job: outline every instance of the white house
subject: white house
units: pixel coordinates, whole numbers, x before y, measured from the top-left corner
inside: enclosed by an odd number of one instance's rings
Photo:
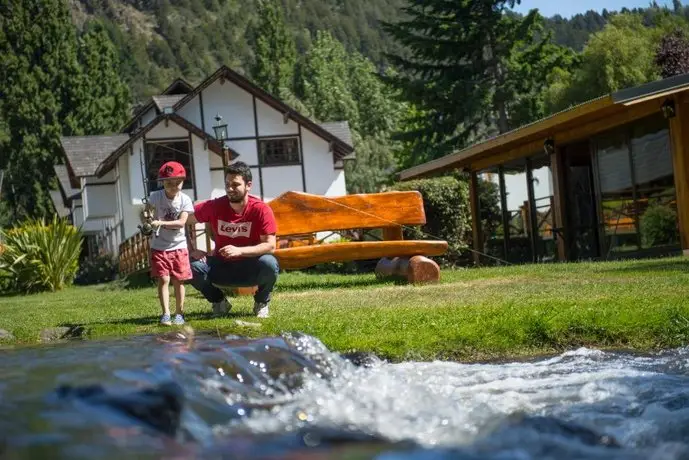
[[[251,167],[253,178],[252,194],[268,201],[287,191],[300,191],[327,196],[346,195],[343,161],[354,157],[350,131],[347,121],[319,124],[309,119],[255,85],[243,76],[224,66],[195,88],[182,80],[176,80],[161,95],[155,96],[136,112],[120,133],[112,135],[63,137],[61,141],[66,165],[55,170],[64,176],[65,168],[69,179],[60,181],[63,206],[70,209],[74,224],[82,227],[94,250],[116,252],[119,244],[137,233],[144,195],[144,177],[151,192],[159,187],[155,179],[160,164],[170,160],[180,161],[188,171],[184,191],[196,201],[224,195],[223,154],[226,162],[243,161]],[[228,127],[224,150],[214,135],[217,114]]]

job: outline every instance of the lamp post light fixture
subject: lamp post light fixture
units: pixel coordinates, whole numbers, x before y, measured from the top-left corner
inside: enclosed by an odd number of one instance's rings
[[[228,153],[225,142],[228,137],[227,132],[228,124],[221,124],[222,116],[216,114],[215,119],[216,123],[213,127],[216,139],[220,142],[222,151],[222,155],[223,167],[227,167],[229,162]]]

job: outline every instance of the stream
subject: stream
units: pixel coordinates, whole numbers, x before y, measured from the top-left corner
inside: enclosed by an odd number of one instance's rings
[[[689,348],[670,350],[648,356],[580,349],[535,361],[493,364],[465,364],[453,362],[413,362],[389,363],[365,354],[343,355],[331,352],[316,338],[296,333],[261,339],[213,336],[186,330],[157,335],[0,349],[0,459],[51,458],[120,459],[124,458],[313,459],[520,459],[689,459]]]

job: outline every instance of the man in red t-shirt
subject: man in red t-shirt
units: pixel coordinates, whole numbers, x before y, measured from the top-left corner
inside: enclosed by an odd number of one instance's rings
[[[259,286],[254,298],[254,314],[262,318],[268,317],[270,297],[278,277],[279,265],[275,255],[277,226],[272,210],[265,202],[249,194],[252,183],[252,174],[249,167],[243,162],[236,162],[226,168],[225,175],[226,196],[195,203],[194,214],[189,216],[188,222],[210,223],[214,237],[215,247],[211,254],[196,250],[190,252],[193,278],[190,284],[203,294],[206,299],[213,304],[213,312],[217,315],[224,315],[230,310],[231,306],[220,289],[215,286]]]

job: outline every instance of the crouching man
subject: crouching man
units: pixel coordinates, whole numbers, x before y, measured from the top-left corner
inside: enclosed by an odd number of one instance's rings
[[[259,198],[249,195],[252,184],[252,175],[249,167],[244,162],[236,162],[225,169],[225,196],[196,203],[194,207],[194,214],[190,215],[189,223],[209,223],[214,237],[215,248],[211,254],[196,250],[190,252],[193,279],[190,284],[201,293],[213,306],[213,313],[217,316],[226,315],[232,307],[221,290],[216,286],[259,286],[254,296],[254,314],[261,318],[269,317],[269,301],[278,277],[279,265],[275,255],[277,225],[271,208]]]

